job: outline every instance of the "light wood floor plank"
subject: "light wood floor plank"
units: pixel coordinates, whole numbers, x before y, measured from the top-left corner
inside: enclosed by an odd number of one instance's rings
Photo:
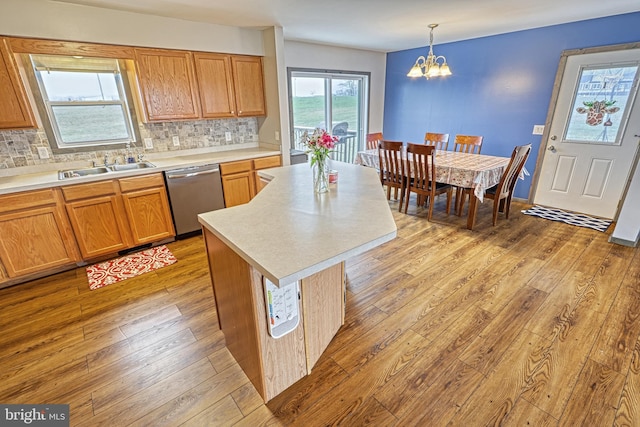
[[[433,392],[438,389],[437,383],[448,383],[456,380],[458,374],[452,367],[460,367],[459,355],[489,323],[492,317],[489,313],[475,307],[470,310],[468,315],[461,319],[451,328],[432,341],[431,345],[423,351],[421,355],[415,359],[383,387],[376,391],[374,395],[389,411],[400,418],[406,419],[406,413],[416,407],[425,408],[425,414],[430,412],[424,403],[433,400],[440,402],[441,398],[436,398]],[[454,400],[460,400],[457,396]]]
[[[624,278],[622,285],[618,290],[610,310],[610,314],[606,319],[595,343],[591,355],[593,360],[611,368],[620,373],[626,374],[630,366],[634,348],[640,335],[640,290],[639,286],[640,280],[640,258],[636,257],[636,262],[632,263],[630,268]]]
[[[518,336],[502,358],[502,362],[481,383],[450,421],[451,425],[462,426],[476,426],[479,422],[483,425],[500,425],[514,408],[515,403],[527,386],[533,373],[538,365],[545,360],[545,355],[550,343],[546,340],[524,329]]]
[[[347,298],[345,322],[310,374],[265,404],[229,352],[218,325],[203,240],[200,235],[167,244],[179,261],[167,267],[93,291],[89,289],[84,267],[0,290],[0,401],[4,403],[69,403],[72,426],[269,426],[381,425],[390,426],[563,425],[640,426],[640,293],[640,249],[609,244],[609,234],[520,214],[528,206],[514,201],[510,220],[500,215],[497,226],[491,226],[491,205],[482,203],[474,231],[466,230],[466,216],[445,215],[443,197],[437,198],[432,221],[426,221],[427,209],[416,207],[413,195],[408,215],[397,212],[398,201],[388,202],[398,228],[398,238],[346,262]]]
[[[613,426],[631,426],[640,425],[640,340],[635,343],[632,360],[621,395],[617,408],[615,419]]]
[[[516,402],[512,410],[508,414],[501,425],[507,427],[535,426],[536,427],[548,427],[557,426],[557,420],[547,413],[536,407],[521,397]]]
[[[204,410],[180,425],[182,427],[194,427],[211,426],[228,427],[232,426],[238,421],[242,419],[243,415],[235,403],[233,398],[229,395],[219,401],[209,406]]]
[[[438,378],[424,393],[419,394],[420,398],[414,400],[411,405],[403,405],[408,410],[400,419],[399,425],[408,426],[432,426],[445,425],[447,420],[451,419],[473,392],[484,378],[482,374],[459,360],[455,359],[453,364],[449,365]]]
[[[563,414],[563,421],[559,425],[587,425],[591,426],[612,425],[615,417],[616,408],[618,404],[624,384],[625,377],[619,373],[590,359],[588,359],[581,373],[572,395],[568,402]]]
[[[510,302],[490,323],[460,356],[460,359],[475,369],[486,375],[495,368],[501,357],[528,321],[535,316],[537,310],[548,295],[544,292],[530,287],[526,287],[519,290]]]
[[[539,364],[536,370],[533,374],[527,390],[523,393],[523,397],[539,408],[550,414],[556,419],[560,419],[564,409],[578,380],[579,375],[585,364],[598,332],[605,318],[604,314],[579,306],[560,322],[557,335],[553,339],[552,343],[545,351],[545,361]]]
[[[171,426],[179,425],[191,419],[201,413],[207,408],[228,396],[227,390],[240,388],[243,384],[249,384],[249,380],[241,369],[237,365],[231,367],[224,371],[213,376],[209,379],[199,384],[162,405],[129,425],[134,426],[138,426],[142,427],[154,425]]]

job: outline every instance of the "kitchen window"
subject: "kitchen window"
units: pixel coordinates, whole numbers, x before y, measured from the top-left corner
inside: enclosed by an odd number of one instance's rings
[[[136,113],[130,108],[131,104],[126,76],[122,71],[124,64],[116,59],[104,58],[92,58],[50,55],[29,55],[33,73],[32,87],[36,98],[40,98],[41,102],[37,102],[39,110],[47,136],[54,152],[85,151],[99,149],[114,149],[137,143],[136,129],[133,125]]]

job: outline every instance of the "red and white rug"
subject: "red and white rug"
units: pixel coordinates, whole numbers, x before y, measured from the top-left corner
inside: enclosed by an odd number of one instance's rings
[[[165,245],[159,246],[112,260],[90,266],[86,268],[90,289],[93,290],[164,267],[174,263],[178,260]]]

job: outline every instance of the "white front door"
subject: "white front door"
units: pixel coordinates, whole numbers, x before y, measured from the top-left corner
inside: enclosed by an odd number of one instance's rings
[[[547,140],[533,203],[610,219],[614,218],[635,158],[640,130],[640,107],[637,94],[640,59],[640,49],[630,49],[568,56],[559,89],[557,100],[547,136]]]

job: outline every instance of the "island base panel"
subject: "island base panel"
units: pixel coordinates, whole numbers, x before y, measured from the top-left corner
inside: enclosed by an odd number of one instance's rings
[[[300,287],[301,298],[298,302],[301,317],[299,325],[291,332],[277,339],[269,336],[262,274],[212,233],[205,228],[204,234],[219,322],[229,350],[263,398],[267,402],[297,381],[308,374],[344,322],[345,296],[344,263],[337,264],[301,280]]]
[[[304,319],[307,365],[309,374],[339,329],[344,323],[345,307],[345,281],[344,262],[343,262],[301,280],[301,291]]]
[[[215,300],[221,329],[224,335],[227,347],[261,396],[267,402],[307,374],[304,337],[303,317],[298,326],[290,333],[278,339],[271,337],[268,332],[262,275],[217,237],[205,229],[204,233],[207,249]]]
[[[261,353],[257,330],[258,324],[255,317],[252,283],[251,268],[239,255],[209,231],[204,229],[204,234],[215,302],[220,328],[224,334],[227,348],[239,364],[247,376],[263,397],[265,392],[264,375],[260,358]]]

